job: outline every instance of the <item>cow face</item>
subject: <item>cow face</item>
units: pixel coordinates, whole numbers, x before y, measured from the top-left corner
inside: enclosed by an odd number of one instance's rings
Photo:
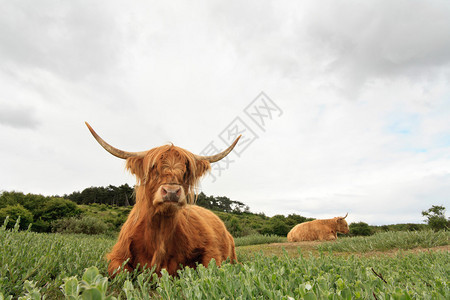
[[[159,207],[160,211],[171,210],[175,207],[182,207],[188,203],[192,203],[194,199],[194,190],[197,185],[198,181],[210,168],[210,163],[205,160],[199,160],[190,152],[181,148],[171,145],[167,145],[149,150],[143,157],[127,158],[127,167],[132,174],[136,175],[139,184],[145,186],[146,193],[150,199],[148,199],[155,208]]]
[[[177,207],[181,207],[188,203],[192,203],[194,199],[194,190],[200,178],[206,171],[210,170],[210,164],[219,161],[228,155],[233,149],[239,140],[241,136],[237,137],[233,143],[226,149],[220,153],[209,156],[204,156],[196,155],[184,149],[171,145],[167,145],[151,149],[147,151],[135,152],[124,151],[112,146],[102,139],[86,121],[86,125],[93,136],[102,147],[111,154],[122,159],[126,159],[126,168],[137,177],[137,192],[140,196],[136,198],[136,201],[144,201],[161,212],[175,212]]]
[[[336,227],[337,232],[338,232],[342,233],[347,234],[349,233],[349,229],[348,225],[346,221],[343,217],[337,217],[336,219],[337,225],[337,229]]]

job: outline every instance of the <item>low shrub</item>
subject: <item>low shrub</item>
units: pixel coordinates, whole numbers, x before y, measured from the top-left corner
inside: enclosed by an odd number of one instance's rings
[[[53,232],[62,233],[87,234],[91,235],[98,234],[102,234],[106,233],[108,229],[108,225],[103,222],[97,218],[90,216],[84,216],[81,218],[75,218],[73,217],[60,219],[53,222],[52,225]]]
[[[350,233],[351,236],[369,236],[373,234],[372,230],[368,224],[364,222],[360,222],[356,223],[352,223],[349,225]]]
[[[32,221],[33,217],[32,213],[21,205],[19,204],[15,204],[17,205],[9,205],[1,209],[0,210],[0,223],[3,223],[8,216],[9,223],[8,221],[7,226],[7,228],[13,228],[16,221],[20,219],[19,223],[20,229],[26,229]]]

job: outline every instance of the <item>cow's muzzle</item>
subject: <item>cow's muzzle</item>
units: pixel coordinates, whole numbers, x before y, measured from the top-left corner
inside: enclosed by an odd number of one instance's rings
[[[182,187],[178,185],[173,184],[167,185],[162,185],[160,189],[160,191],[163,202],[169,202],[178,203],[183,193],[182,192]]]

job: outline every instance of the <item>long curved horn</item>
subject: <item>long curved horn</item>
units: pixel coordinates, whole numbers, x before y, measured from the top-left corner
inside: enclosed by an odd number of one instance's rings
[[[194,155],[197,160],[206,160],[212,163],[216,162],[222,159],[228,155],[233,149],[242,135],[240,135],[228,148],[220,153],[210,156],[206,156]]]
[[[343,217],[341,218],[344,219],[348,216],[348,211],[347,214]]]
[[[100,145],[107,151],[113,155],[119,158],[126,159],[132,157],[141,156],[145,155],[146,151],[138,152],[129,152],[118,149],[105,142],[93,129],[87,122],[85,122],[86,126],[87,126],[91,133]]]

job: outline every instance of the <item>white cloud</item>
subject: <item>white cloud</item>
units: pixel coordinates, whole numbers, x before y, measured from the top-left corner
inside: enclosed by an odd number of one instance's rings
[[[206,194],[223,195],[248,204],[253,211],[264,211],[267,215],[297,213],[313,217],[328,217],[349,213],[349,220],[373,223],[422,222],[421,211],[445,200],[448,184],[450,135],[449,118],[450,7],[446,1],[413,2],[409,1],[322,2],[306,1],[295,3],[270,1],[185,3],[180,1],[166,4],[147,2],[123,4],[114,1],[102,2],[55,3],[43,1],[38,9],[29,2],[8,2],[0,13],[0,81],[3,87],[0,102],[0,173],[1,189],[48,194],[64,194],[90,186],[132,184],[135,180],[124,171],[124,162],[110,156],[96,144],[83,124],[86,120],[110,143],[125,150],[139,151],[170,142],[198,153],[237,116],[245,117],[243,110],[262,90],[283,109],[283,115],[269,122],[265,132],[255,127],[259,139],[255,141],[214,184],[206,177],[201,185]]]
[[[35,112],[32,107],[22,107],[12,106],[4,104],[0,104],[0,124],[7,126],[18,128],[35,128],[39,123],[35,115]]]

